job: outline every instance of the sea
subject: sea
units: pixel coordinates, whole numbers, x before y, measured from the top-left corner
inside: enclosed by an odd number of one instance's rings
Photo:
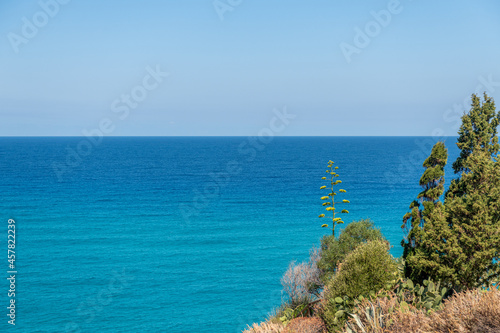
[[[263,320],[282,300],[280,279],[291,261],[306,261],[311,248],[320,244],[320,238],[332,232],[320,226],[327,220],[317,218],[325,211],[320,198],[327,193],[321,188],[329,159],[334,162],[346,193],[337,197],[351,202],[337,206],[350,212],[343,215],[345,223],[370,218],[392,244],[391,254],[396,257],[402,254],[402,218],[420,191],[419,180],[424,170],[422,164],[437,139],[445,141],[450,156],[446,170],[446,184],[455,176],[450,166],[459,154],[454,137],[60,137],[1,137],[0,142],[1,199],[0,204],[0,251],[4,253],[0,266],[4,277],[0,285],[0,332],[209,332],[240,332],[249,324]]]

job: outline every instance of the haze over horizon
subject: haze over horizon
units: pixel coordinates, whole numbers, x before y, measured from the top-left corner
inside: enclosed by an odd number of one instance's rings
[[[175,1],[114,2],[46,0],[21,2],[6,0],[0,4],[0,123],[0,136],[79,136],[99,128],[106,129],[109,136],[242,136],[257,135],[267,128],[277,136],[455,136],[460,122],[459,116],[468,109],[471,94],[486,92],[500,104],[500,35],[500,3],[493,0],[443,2],[430,4],[422,1],[392,0],[353,3],[349,1],[286,2],[254,0]],[[294,116],[280,122],[274,120],[285,112]]]

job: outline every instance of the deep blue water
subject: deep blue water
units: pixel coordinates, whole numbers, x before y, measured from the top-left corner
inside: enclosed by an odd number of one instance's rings
[[[371,218],[393,245],[392,254],[398,257],[402,252],[400,245],[402,217],[420,190],[418,182],[423,170],[421,164],[428,155],[434,141],[427,137],[282,137],[263,143],[253,138],[240,137],[116,138],[108,137],[96,146],[83,138],[0,138],[1,197],[0,206],[0,251],[7,252],[7,222],[10,217],[16,221],[16,332],[240,332],[246,325],[263,319],[270,310],[280,304],[280,278],[290,261],[306,259],[310,248],[329,230],[320,228],[323,221],[316,217],[323,212],[320,189],[328,160],[334,160],[347,193],[342,197],[349,200],[347,222],[363,218]],[[13,329],[7,324],[8,284],[3,278],[0,286],[1,330]],[[447,170],[447,184],[453,175],[451,165],[458,153],[454,138],[445,138],[450,155]],[[6,254],[0,268],[7,277],[8,264]]]

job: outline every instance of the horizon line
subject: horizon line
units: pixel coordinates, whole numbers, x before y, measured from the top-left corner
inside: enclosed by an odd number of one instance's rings
[[[231,137],[239,138],[240,137],[257,137],[260,135],[111,135],[95,136],[73,135],[13,135],[1,136],[0,134],[0,138],[84,138],[91,137],[114,138],[131,138],[135,137],[156,138],[174,138],[187,137],[191,138],[220,137],[218,138],[226,137],[230,138]],[[427,135],[278,135],[272,137],[342,137],[424,137],[435,138],[458,137],[458,135],[437,136]]]

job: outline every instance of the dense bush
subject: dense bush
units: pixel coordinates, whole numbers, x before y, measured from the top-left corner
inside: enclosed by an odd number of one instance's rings
[[[340,297],[357,298],[361,295],[365,296],[370,294],[370,291],[378,292],[396,279],[397,273],[397,266],[394,259],[388,252],[389,247],[387,242],[379,241],[371,241],[358,247],[346,257],[342,263],[338,272],[328,283],[329,297]]]
[[[339,263],[343,261],[347,255],[360,245],[369,241],[380,240],[385,240],[380,230],[374,228],[373,222],[367,219],[349,223],[338,238],[331,236],[325,236],[321,241],[321,256],[317,266],[322,272],[321,279],[325,282],[330,279],[335,272]]]
[[[355,304],[355,301],[361,296],[367,296],[392,286],[397,278],[398,274],[397,266],[394,259],[388,252],[389,247],[387,242],[377,240],[368,242],[359,246],[347,256],[340,266],[338,271],[328,283],[325,288],[326,290],[324,295],[322,316],[330,330],[336,330],[344,325],[348,313]]]

